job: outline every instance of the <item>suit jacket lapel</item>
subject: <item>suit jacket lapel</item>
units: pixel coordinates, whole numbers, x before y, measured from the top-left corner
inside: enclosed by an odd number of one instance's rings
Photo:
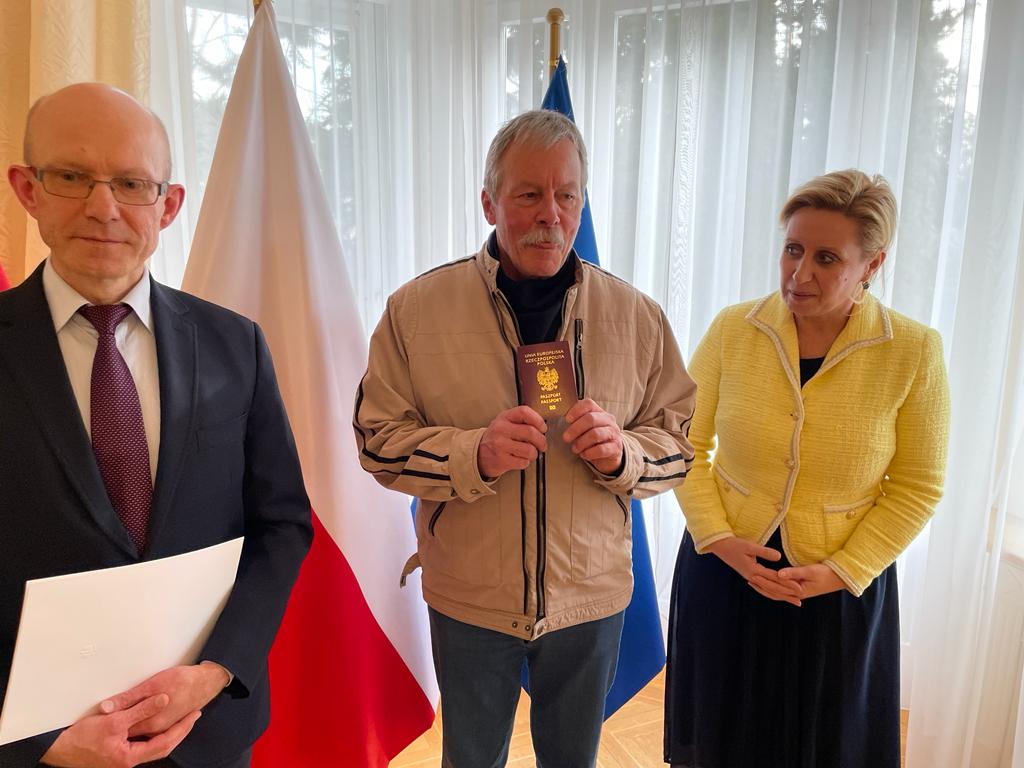
[[[158,545],[160,533],[169,516],[190,438],[193,433],[197,390],[196,366],[197,356],[197,337],[195,324],[186,318],[188,307],[179,300],[170,289],[152,280],[151,298],[159,372],[161,422],[159,456],[149,530],[150,552]]]
[[[132,558],[137,557],[134,546],[111,504],[96,462],[92,447],[73,393],[42,286],[42,265],[21,285],[8,291],[0,311],[0,364],[5,366],[24,397],[44,436],[90,515],[111,540]]]

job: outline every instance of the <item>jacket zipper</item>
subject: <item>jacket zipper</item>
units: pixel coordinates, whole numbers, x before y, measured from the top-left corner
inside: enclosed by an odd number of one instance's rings
[[[546,567],[546,465],[545,454],[539,454],[536,466],[536,474],[537,496],[536,500],[538,521],[537,529],[538,533],[538,540],[537,544],[538,556],[537,572],[538,576],[538,605],[537,622],[546,617],[546,605],[544,583]],[[575,366],[577,377],[577,396],[582,399],[583,393],[582,338],[582,319],[576,318],[574,324],[574,340],[577,351]],[[567,301],[568,293],[563,299],[562,311],[564,316]]]
[[[522,561],[524,580],[523,607],[522,612],[524,616],[527,614],[529,593],[528,584],[528,577],[529,575],[525,555],[526,542],[525,523],[525,472],[520,471],[520,500],[521,522],[521,545]]]
[[[440,502],[430,519],[428,529],[430,534],[434,536],[435,526],[439,518],[446,506],[448,502]]]
[[[615,495],[615,499],[623,513],[624,519],[623,526],[628,522],[628,508],[619,495]]]
[[[546,565],[546,520],[545,453],[539,453],[536,464],[537,506],[537,555],[538,603],[537,622],[545,617],[545,599],[544,580]]]
[[[521,550],[524,581],[523,606],[523,614],[525,615],[528,609],[529,589],[529,571],[526,559],[526,535],[525,531],[526,523],[525,494],[525,472],[520,471],[520,503],[521,525]],[[492,299],[496,305],[500,302],[504,305],[513,321],[517,339],[521,343],[522,337],[517,318],[508,301],[500,291],[495,290],[491,293]],[[507,336],[500,312],[496,306],[498,313],[498,319],[499,329],[506,344],[511,350],[513,361],[513,370],[516,371],[516,356],[515,352],[517,345],[512,344]],[[522,395],[518,372],[515,377],[517,394],[517,402],[521,401]]]
[[[542,453],[537,457],[536,469],[537,544],[538,560],[537,566],[538,594],[538,609],[536,621],[544,619],[546,615],[545,582],[546,560],[546,455]],[[575,319],[575,324],[576,345],[581,345],[582,319]],[[568,301],[568,292],[567,290],[562,303],[562,316],[564,317]],[[577,377],[578,398],[581,391],[579,377]],[[578,372],[582,375],[582,368],[578,362]]]
[[[583,320],[577,317],[574,324],[574,336],[575,358],[574,365],[576,377],[577,395],[579,399],[583,399],[585,395],[585,376],[582,351],[583,347]]]

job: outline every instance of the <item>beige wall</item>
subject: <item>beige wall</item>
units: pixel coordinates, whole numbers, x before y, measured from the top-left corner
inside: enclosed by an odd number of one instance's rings
[[[148,0],[12,0],[4,2],[3,22],[0,26],[0,117],[0,167],[5,171],[13,163],[21,163],[24,122],[29,106],[37,98],[72,82],[98,80],[120,87],[143,101],[148,101],[150,16]],[[13,284],[19,283],[46,256],[46,248],[40,240],[34,223],[26,215],[4,180],[0,187],[0,263]]]

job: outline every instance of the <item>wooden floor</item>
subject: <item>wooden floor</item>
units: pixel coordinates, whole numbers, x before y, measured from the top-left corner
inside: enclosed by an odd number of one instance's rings
[[[665,768],[662,756],[664,679],[663,674],[657,677],[642,691],[606,722],[603,730],[598,760],[598,768]],[[440,765],[441,745],[440,716],[431,728],[390,763],[391,768],[436,768]],[[514,768],[532,768],[535,764],[529,733],[529,698],[524,692],[518,707],[510,749],[508,765]],[[907,713],[902,712],[901,748],[904,740]]]

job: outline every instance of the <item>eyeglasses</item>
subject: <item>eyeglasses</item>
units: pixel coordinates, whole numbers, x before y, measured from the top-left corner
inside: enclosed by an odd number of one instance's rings
[[[169,183],[136,178],[116,177],[106,180],[96,179],[87,174],[67,169],[49,169],[33,168],[36,177],[42,184],[47,193],[57,196],[75,199],[85,199],[89,197],[96,184],[107,184],[115,200],[123,204],[144,206],[153,204],[168,190]]]

